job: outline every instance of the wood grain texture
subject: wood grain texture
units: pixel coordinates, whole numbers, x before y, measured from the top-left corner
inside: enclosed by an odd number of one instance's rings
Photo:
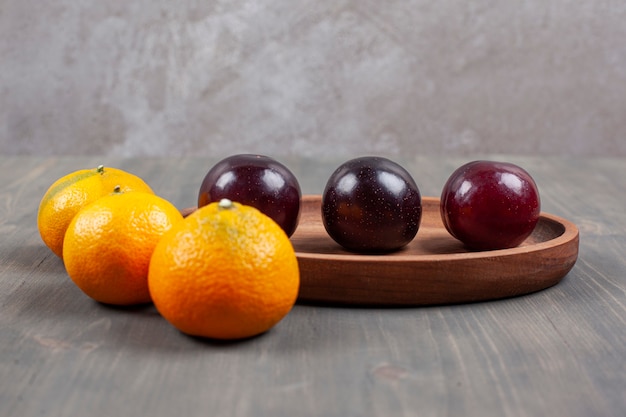
[[[573,267],[578,255],[579,232],[576,226],[568,220],[543,212],[533,233],[519,247],[494,251],[469,251],[446,231],[439,214],[439,198],[428,197],[422,198],[422,215],[420,228],[417,237],[401,250],[389,254],[365,255],[346,251],[331,239],[324,228],[321,216],[321,195],[305,195],[303,201],[300,224],[291,239],[300,265],[301,285],[299,297],[301,301],[367,305],[409,306],[481,301],[520,295],[542,290],[558,283]]]
[[[0,374],[0,416],[152,415],[156,417],[176,415],[254,416],[498,416],[517,417],[551,415],[578,417],[599,416],[622,417],[626,408],[626,218],[624,207],[626,160],[515,157],[499,155],[495,157],[525,166],[539,184],[544,210],[572,221],[580,230],[580,257],[568,275],[556,285],[538,293],[495,301],[411,308],[354,308],[300,304],[270,332],[252,339],[228,344],[185,337],[161,318],[152,306],[127,309],[106,307],[87,298],[69,280],[59,259],[44,246],[35,227],[38,201],[52,181],[72,170],[104,164],[128,170],[144,178],[156,192],[182,208],[194,205],[200,181],[213,162],[202,159],[29,158],[0,156]],[[415,176],[423,195],[435,195],[455,167],[468,160],[459,158],[409,157],[399,161]],[[330,172],[341,162],[294,159],[282,161],[299,177],[304,193],[319,194]]]

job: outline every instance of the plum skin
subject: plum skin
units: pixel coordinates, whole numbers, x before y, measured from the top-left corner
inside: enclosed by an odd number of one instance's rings
[[[403,167],[388,159],[381,157],[360,157],[345,162],[339,166],[329,178],[322,196],[322,222],[330,237],[347,250],[362,253],[384,253],[398,250],[408,244],[416,235],[420,226],[422,210],[420,192],[413,178]]]
[[[473,161],[457,168],[451,175],[443,187],[440,202],[440,214],[445,227],[451,235],[464,243],[471,250],[493,250],[517,247],[532,233],[539,219],[540,213],[540,197],[536,183],[529,173],[522,168],[512,163],[492,161]]]
[[[272,219],[290,236],[295,232],[299,221],[301,205],[301,190],[297,178],[287,167],[271,157],[251,154],[236,154],[223,159],[213,166],[206,174],[201,184],[198,196],[198,208],[225,198],[254,207]]]

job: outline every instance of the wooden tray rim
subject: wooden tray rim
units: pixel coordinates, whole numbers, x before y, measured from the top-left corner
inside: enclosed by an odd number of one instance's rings
[[[296,251],[297,257],[310,259],[347,262],[361,263],[365,261],[390,263],[397,262],[405,263],[416,262],[428,262],[462,260],[512,256],[537,252],[557,248],[579,238],[579,230],[574,223],[559,216],[541,211],[539,222],[546,222],[563,227],[563,233],[551,239],[529,245],[506,249],[445,254],[419,254],[405,255],[401,253],[383,254],[359,254],[355,253],[323,254],[316,252],[308,252]],[[313,194],[307,194],[302,197],[303,204],[321,200],[321,195]],[[422,204],[439,204],[439,197],[422,197]],[[419,231],[414,239],[420,239]]]

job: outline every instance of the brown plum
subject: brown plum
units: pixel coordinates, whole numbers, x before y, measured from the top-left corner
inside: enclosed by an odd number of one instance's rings
[[[380,157],[367,156],[350,160],[341,164],[329,178],[322,196],[322,218],[324,226],[329,235],[339,244],[350,251],[367,253],[386,252],[398,250],[410,242],[416,235],[420,225],[422,209],[420,192],[413,178],[403,167],[388,159]]]
[[[225,198],[254,207],[271,218],[290,236],[295,232],[299,220],[301,200],[301,190],[296,177],[287,167],[274,159],[263,155],[240,154],[230,156],[220,161],[209,170],[200,187],[198,198],[198,208]]]
[[[450,234],[465,244],[468,248],[476,250],[489,250],[511,248],[520,245],[533,231],[538,221],[540,213],[540,198],[536,183],[527,171],[512,163],[489,161],[473,161],[460,167],[452,173],[443,188],[440,203],[440,211],[443,223]]]

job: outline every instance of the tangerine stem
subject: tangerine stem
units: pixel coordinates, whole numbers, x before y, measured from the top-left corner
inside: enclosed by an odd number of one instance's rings
[[[99,165],[96,170],[99,174],[103,174],[104,172],[104,165]]]
[[[218,206],[219,209],[231,209],[235,206],[233,206],[233,202],[231,200],[224,198],[219,201]]]

